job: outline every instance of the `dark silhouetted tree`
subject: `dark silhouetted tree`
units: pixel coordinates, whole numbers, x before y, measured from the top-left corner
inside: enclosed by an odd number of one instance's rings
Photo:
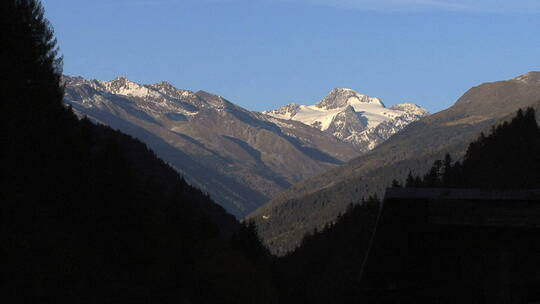
[[[407,179],[407,185],[412,185],[416,187],[447,187],[470,188],[528,189],[540,187],[540,128],[537,124],[535,110],[529,107],[526,111],[519,110],[516,115],[511,121],[503,123],[491,129],[491,133],[487,136],[481,133],[477,140],[471,143],[462,162],[457,162],[453,164],[450,155],[446,155],[444,161],[436,160],[429,172],[418,182],[419,177],[414,178],[415,182],[411,183],[411,175]]]
[[[409,171],[409,172],[406,179],[405,183],[405,187],[414,187],[415,185],[414,177],[413,176],[411,171]]]
[[[252,229],[237,236],[236,243],[251,244],[244,248],[232,248],[230,237],[243,227],[206,195],[189,185],[170,167],[138,140],[102,125],[97,125],[86,119],[79,120],[62,102],[61,61],[51,27],[45,18],[41,4],[35,0],[0,0],[0,76],[0,96],[2,115],[2,188],[0,201],[2,229],[0,236],[3,279],[2,298],[24,303],[127,303],[261,303],[273,301],[269,276],[248,259],[254,248],[262,248]],[[264,262],[261,258],[258,263],[264,266]]]
[[[267,257],[270,255],[268,251],[262,244],[259,239],[256,225],[254,221],[249,221],[242,224],[240,228],[232,237],[231,242],[233,249],[235,249],[245,253],[249,259],[255,262]]]
[[[452,160],[451,155],[447,153],[443,161],[441,179],[441,184],[449,186],[454,183],[453,182],[452,165]]]

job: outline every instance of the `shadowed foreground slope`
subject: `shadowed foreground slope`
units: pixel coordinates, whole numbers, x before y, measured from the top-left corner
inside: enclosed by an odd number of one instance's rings
[[[531,110],[520,114],[509,123],[496,127],[490,135],[480,137],[469,145],[463,161],[453,162],[450,157],[435,162],[433,167],[420,176],[411,176],[386,191],[390,194],[383,204],[373,197],[359,205],[350,205],[345,213],[338,217],[335,224],[328,225],[320,232],[310,233],[296,250],[279,259],[276,268],[280,292],[293,302],[310,303],[534,303],[540,299],[538,286],[540,270],[539,250],[540,224],[538,216],[540,211],[540,129]],[[398,184],[406,184],[407,188],[403,188]]]
[[[258,242],[253,228],[239,226],[235,219],[203,193],[187,184],[175,171],[158,158],[141,142],[104,126],[98,126],[85,119],[80,121],[62,102],[63,91],[60,85],[61,60],[57,57],[54,38],[38,2],[33,0],[2,0],[0,38],[3,43],[0,59],[2,74],[0,93],[2,120],[2,171],[0,252],[2,257],[2,299],[7,302],[34,303],[244,303],[272,301],[272,287],[267,278],[266,254]]]

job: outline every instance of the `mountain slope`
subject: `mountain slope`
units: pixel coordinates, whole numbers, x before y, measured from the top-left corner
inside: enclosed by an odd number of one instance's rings
[[[297,246],[304,234],[335,220],[339,213],[344,211],[348,203],[357,203],[363,198],[375,193],[381,195],[394,178],[404,180],[408,172],[412,169],[413,173],[424,172],[429,168],[434,160],[443,158],[445,152],[459,157],[464,154],[467,144],[477,137],[479,133],[488,131],[490,127],[513,116],[518,109],[533,106],[538,109],[540,105],[540,72],[531,72],[519,77],[505,81],[483,84],[468,91],[450,108],[422,119],[407,126],[400,132],[370,152],[353,160],[346,166],[331,170],[295,185],[249,216],[257,222],[262,238],[274,253],[283,253]]]
[[[94,120],[122,131],[143,141],[159,156],[184,175],[188,181],[206,191],[221,205],[237,217],[242,217],[269,200],[272,195],[286,189],[292,184],[330,168],[334,167],[360,154],[351,144],[341,141],[333,136],[298,122],[281,120],[261,113],[251,112],[233,104],[221,97],[203,91],[195,92],[178,89],[165,82],[149,85],[141,85],[124,78],[118,78],[112,81],[101,81],[65,76],[66,93],[65,100],[80,116],[85,115]]]
[[[428,111],[414,104],[408,103],[396,105],[387,109],[380,99],[367,96],[346,88],[336,88],[316,104],[308,106],[295,104],[290,104],[275,110],[263,112],[278,118],[299,121],[331,134],[344,141],[351,143],[364,152],[371,150],[410,123],[428,115]]]
[[[404,258],[400,264],[390,252],[408,242],[409,238],[403,236],[410,232],[411,213],[403,215],[410,220],[395,220],[403,211],[394,209],[398,203],[395,198],[390,204],[370,199],[362,205],[349,206],[344,214],[323,230],[307,236],[297,250],[278,260],[276,268],[282,282],[284,297],[295,303],[398,303],[404,299],[418,299],[419,303],[455,302],[456,294],[465,294],[462,299],[471,299],[471,285],[481,291],[473,294],[480,297],[494,293],[490,288],[502,286],[481,283],[487,276],[483,275],[477,276],[475,285],[463,279],[463,271],[469,273],[476,267],[496,268],[495,263],[489,264],[481,262],[488,256],[498,256],[488,248],[500,251],[502,246],[488,246],[490,237],[469,227],[446,226],[445,230],[432,229],[422,243],[399,251],[398,255]],[[481,137],[467,146],[468,152],[461,163],[439,160],[443,165],[443,170],[431,169],[415,179],[422,188],[417,192],[408,185],[406,189],[393,189],[389,192],[436,194],[445,196],[450,201],[456,199],[457,194],[491,197],[490,207],[501,208],[492,198],[502,194],[516,196],[527,197],[532,207],[535,195],[540,200],[540,191],[528,190],[540,188],[540,129],[531,111],[527,111],[522,115],[514,116],[511,123],[497,126],[490,135]],[[517,264],[525,266],[526,270],[514,266],[516,277],[504,275],[505,281],[514,282],[520,277],[531,278],[535,276],[525,274],[540,270],[540,257],[534,249],[528,245],[531,239],[539,239],[540,230],[528,229],[527,234],[511,233],[511,249],[524,253]],[[415,261],[423,265],[428,265],[421,273],[420,278],[414,277]],[[421,282],[412,288],[397,288],[396,283]],[[451,247],[436,245],[438,239],[447,241],[456,240]],[[459,265],[464,259],[473,260],[472,266],[465,270]],[[478,214],[486,211],[479,202],[476,209],[467,211]],[[441,264],[441,254],[459,257],[458,262],[449,257]],[[537,293],[538,285],[530,285],[529,292]],[[381,290],[374,299],[373,287]],[[444,251],[435,255],[434,246]],[[370,245],[374,230],[376,230],[374,244]],[[460,275],[456,276],[452,269],[460,269]],[[496,231],[499,240],[502,231],[508,227]],[[395,278],[399,275],[406,278],[405,282]],[[452,194],[446,195],[448,188],[453,188]],[[440,301],[445,297],[451,296],[452,300]],[[465,241],[467,236],[472,238],[473,243]],[[524,208],[523,204],[517,203],[516,208]],[[476,250],[481,250],[482,254],[472,254]],[[527,263],[522,262],[530,253]],[[522,288],[520,292],[527,292],[527,288]],[[458,207],[455,212],[464,212]],[[509,262],[498,262],[507,266]],[[452,234],[462,236],[452,238]],[[387,247],[381,246],[382,241]]]
[[[0,123],[2,138],[0,152],[2,189],[0,199],[2,279],[2,302],[37,303],[276,303],[262,250],[253,230],[245,228],[201,191],[191,186],[141,142],[106,126],[94,124],[87,119],[79,120],[63,102],[64,92],[61,82],[62,63],[52,29],[39,0],[8,0],[0,2],[0,36],[3,42],[1,70],[9,72],[9,77],[4,73],[0,85],[0,111],[4,116]]]

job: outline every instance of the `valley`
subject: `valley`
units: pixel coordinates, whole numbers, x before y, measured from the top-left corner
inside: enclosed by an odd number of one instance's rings
[[[102,303],[347,304],[457,303],[540,304],[540,73],[536,55],[538,18],[528,18],[540,12],[539,5],[489,5],[485,2],[403,1],[359,1],[340,4],[320,1],[145,1],[91,2],[32,0],[0,1],[0,86],[2,189],[0,197],[2,272],[2,303]],[[398,104],[385,104],[380,97],[369,96],[351,88],[361,88]],[[235,102],[209,91],[232,96]]]
[[[280,111],[255,112],[244,109],[219,96],[203,91],[194,92],[177,88],[166,82],[149,85],[142,85],[121,77],[111,81],[86,80],[80,77],[63,76],[66,88],[65,103],[71,106],[80,117],[86,116],[94,121],[122,131],[143,141],[159,156],[184,176],[188,182],[209,193],[213,199],[238,218],[244,217],[292,185],[327,170],[344,164],[349,160],[370,150],[410,123],[428,114],[426,110],[418,106],[410,104],[397,105],[387,109],[379,99],[367,97],[349,89],[335,89],[312,108],[318,108],[319,118],[328,122],[322,129],[313,126],[313,122],[275,114]]]

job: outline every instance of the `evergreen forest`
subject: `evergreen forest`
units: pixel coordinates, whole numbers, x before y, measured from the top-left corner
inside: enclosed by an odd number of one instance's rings
[[[71,109],[63,104],[62,59],[52,27],[45,17],[43,8],[38,0],[6,0],[1,3],[0,35],[0,93],[2,148],[1,153],[2,171],[0,252],[2,257],[2,299],[4,303],[361,303],[365,297],[359,283],[381,204],[379,197],[361,198],[334,222],[322,229],[306,235],[300,247],[282,257],[272,256],[259,240],[254,222],[240,223],[204,193],[188,184],[178,173],[138,140],[106,126],[97,124],[85,118],[79,120]],[[396,181],[388,187],[433,188],[533,189],[540,189],[540,130],[533,109],[523,109],[510,121],[493,128],[490,134],[481,136],[470,145],[464,158],[455,162],[450,155],[434,163],[430,171],[421,176],[410,175],[405,181]]]

